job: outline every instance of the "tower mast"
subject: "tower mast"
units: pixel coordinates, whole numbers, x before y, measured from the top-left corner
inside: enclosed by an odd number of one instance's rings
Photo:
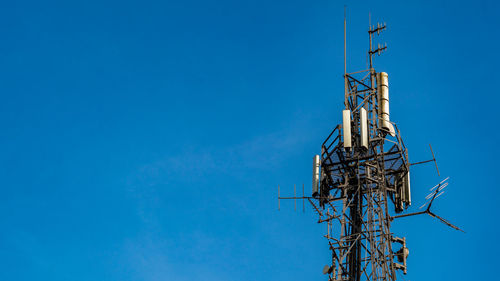
[[[369,37],[369,69],[347,73],[346,44],[346,8],[344,7],[344,102],[345,108],[342,113],[342,124],[337,125],[321,145],[321,154],[314,157],[313,166],[312,196],[296,197],[294,188],[294,197],[279,197],[279,199],[307,199],[319,216],[319,223],[327,223],[327,237],[332,256],[331,263],[324,268],[323,272],[329,276],[329,280],[346,281],[393,281],[397,279],[397,272],[407,273],[407,259],[409,251],[406,245],[406,238],[397,236],[391,232],[391,222],[395,219],[428,213],[454,229],[461,230],[430,211],[433,200],[442,194],[442,189],[447,186],[446,179],[434,187],[428,196],[427,209],[419,212],[402,214],[411,204],[410,177],[410,166],[433,161],[437,165],[431,148],[433,159],[410,164],[408,157],[408,152],[397,126],[390,120],[389,107],[389,86],[387,73],[376,71],[373,64],[373,55],[380,55],[388,47],[379,45],[374,49],[373,38],[387,28],[385,24],[371,25],[371,17],[368,31]]]

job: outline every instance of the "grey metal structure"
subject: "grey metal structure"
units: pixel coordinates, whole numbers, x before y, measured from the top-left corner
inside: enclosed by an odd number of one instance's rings
[[[321,155],[313,157],[313,171],[312,196],[292,197],[277,197],[281,199],[307,199],[319,216],[319,222],[327,225],[326,237],[332,254],[331,262],[322,270],[332,280],[347,280],[351,281],[370,280],[396,280],[398,270],[406,275],[407,269],[406,260],[409,253],[405,238],[395,236],[391,231],[391,223],[394,219],[422,214],[429,214],[451,227],[461,230],[430,211],[434,199],[440,196],[447,184],[446,180],[431,189],[426,210],[414,213],[400,214],[411,205],[410,166],[436,161],[431,147],[433,159],[411,164],[408,159],[408,151],[403,142],[400,131],[395,123],[391,122],[389,112],[389,77],[387,73],[376,71],[373,65],[373,56],[384,51],[388,47],[379,45],[374,49],[372,39],[387,27],[384,23],[369,27],[369,69],[350,73],[344,72],[345,94],[342,124],[336,126],[321,146]]]

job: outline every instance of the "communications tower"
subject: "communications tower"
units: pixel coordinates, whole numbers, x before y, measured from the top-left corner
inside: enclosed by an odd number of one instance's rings
[[[410,166],[434,161],[437,166],[431,147],[433,159],[411,164],[408,159],[408,153],[396,124],[390,120],[389,107],[389,83],[388,74],[384,72],[377,72],[373,64],[373,56],[381,54],[388,47],[378,44],[375,48],[372,40],[387,28],[385,24],[370,25],[368,32],[369,38],[369,69],[350,73],[346,73],[345,46],[346,21],[344,17],[344,109],[342,113],[342,124],[337,125],[321,145],[321,154],[313,157],[313,171],[312,196],[292,197],[280,197],[278,192],[278,199],[307,199],[319,216],[319,222],[327,225],[326,237],[332,254],[331,261],[323,270],[330,280],[357,281],[363,280],[386,281],[396,280],[398,271],[406,275],[409,251],[406,245],[406,239],[391,232],[391,223],[394,219],[427,213],[456,230],[460,229],[433,213],[430,209],[435,198],[439,197],[448,183],[446,179],[431,189],[431,193],[426,197],[427,203],[422,206],[423,211],[400,214],[411,205]]]

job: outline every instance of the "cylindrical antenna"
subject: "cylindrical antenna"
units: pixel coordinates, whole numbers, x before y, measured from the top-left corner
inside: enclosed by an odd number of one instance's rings
[[[278,212],[280,209],[280,186],[278,183]]]
[[[346,7],[344,4],[344,89],[345,99],[344,104],[345,102],[345,109],[348,109],[348,96],[347,83],[346,56]]]

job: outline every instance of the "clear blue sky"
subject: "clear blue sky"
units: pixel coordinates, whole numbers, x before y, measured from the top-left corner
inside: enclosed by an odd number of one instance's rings
[[[283,202],[281,212],[277,211],[277,185],[281,184],[283,193],[293,194],[293,184],[305,183],[307,192],[310,188],[312,155],[319,153],[321,142],[340,120],[343,96],[343,1],[186,1],[5,1],[0,9],[0,280],[92,281],[97,280],[143,281],[168,280],[326,280],[320,271],[330,258],[323,227],[309,207],[305,213],[293,211],[293,202]],[[375,61],[378,70],[390,74],[391,119],[399,124],[412,161],[429,159],[428,142],[433,144],[442,175],[439,179],[432,165],[415,167],[411,173],[414,210],[423,202],[428,189],[442,178],[451,177],[447,193],[435,202],[435,211],[466,230],[466,234],[450,229],[428,216],[394,222],[393,232],[407,237],[410,250],[408,280],[491,280],[497,275],[499,183],[494,178],[498,173],[498,114],[499,16],[500,6],[495,1],[348,2],[348,59],[351,72],[366,66],[368,12],[374,21],[386,21],[388,28],[379,41],[388,43],[388,51]]]

